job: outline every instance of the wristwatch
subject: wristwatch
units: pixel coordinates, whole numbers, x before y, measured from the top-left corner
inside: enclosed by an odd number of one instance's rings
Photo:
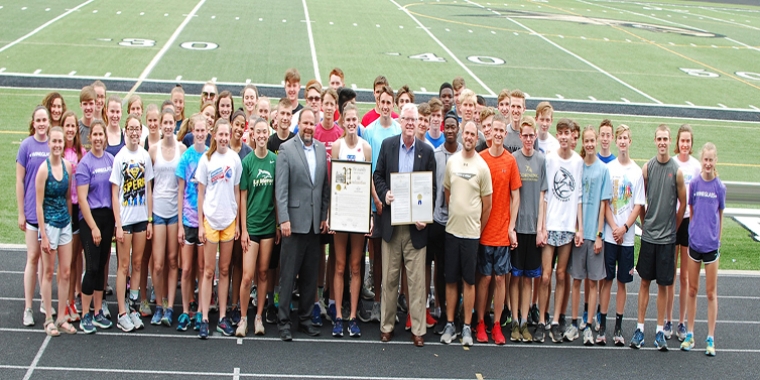
[[[151,217],[148,218],[148,223],[152,223],[151,224],[153,223],[153,218]]]
[[[598,238],[602,238],[603,236],[603,234],[600,230],[597,234],[597,235]]]

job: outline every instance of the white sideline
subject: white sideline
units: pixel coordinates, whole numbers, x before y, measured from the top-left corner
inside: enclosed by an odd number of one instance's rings
[[[310,17],[306,3],[306,0],[302,0],[303,5],[308,36],[310,47],[315,78],[317,81],[321,83],[321,78],[319,70],[317,57],[316,53],[314,40],[311,26],[311,22]]]

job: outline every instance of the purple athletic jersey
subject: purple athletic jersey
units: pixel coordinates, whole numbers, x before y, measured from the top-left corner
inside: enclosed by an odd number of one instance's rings
[[[700,253],[708,253],[720,249],[720,219],[718,211],[725,209],[726,187],[717,177],[709,182],[704,180],[700,174],[692,178],[689,187],[688,204],[693,207],[689,225],[689,247]]]
[[[92,152],[88,152],[82,159],[79,164],[76,174],[76,180],[77,186],[81,186],[85,185],[89,186],[87,200],[90,209],[107,208],[112,208],[111,185],[109,179],[111,174],[114,158],[109,152],[103,152],[103,156],[99,158],[95,156]],[[80,207],[79,218],[83,219]]]
[[[16,161],[19,164],[25,169],[24,184],[24,214],[27,223],[34,224],[38,224],[36,212],[36,176],[40,166],[49,156],[49,149],[47,141],[43,142],[36,141],[32,135],[23,140],[19,148]]]

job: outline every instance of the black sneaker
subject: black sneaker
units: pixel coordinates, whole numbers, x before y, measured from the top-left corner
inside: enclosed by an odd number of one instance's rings
[[[554,343],[562,343],[564,333],[560,331],[560,326],[558,325],[552,324],[550,330],[550,334],[551,338]]]
[[[397,306],[399,311],[404,314],[408,312],[408,306],[405,295],[403,294],[399,294],[397,301]]]
[[[371,312],[366,308],[365,303],[360,300],[357,309],[357,318],[364,323],[366,323],[370,322],[371,318]],[[345,312],[344,315],[346,315]]]
[[[491,312],[486,312],[484,316],[484,320],[486,331],[487,334],[491,334],[491,329],[493,325],[493,319],[492,314],[489,313]]]
[[[265,319],[266,323],[271,324],[276,324],[277,322],[277,310],[272,303],[266,308],[265,315]]]
[[[528,315],[528,325],[534,325],[538,324],[540,316],[540,314],[537,305],[534,304],[530,309]]]
[[[445,315],[439,318],[434,328],[434,333],[437,335],[443,335],[445,328],[447,323]]]
[[[539,322],[533,336],[533,341],[536,342],[543,343],[545,339],[545,325]]]
[[[560,315],[559,322],[559,330],[562,335],[564,335],[566,331],[567,326],[566,319],[564,316]]]

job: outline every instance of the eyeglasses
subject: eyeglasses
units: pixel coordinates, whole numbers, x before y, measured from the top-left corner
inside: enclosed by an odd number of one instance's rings
[[[417,121],[419,119],[410,117],[405,117],[403,118],[399,118],[404,122],[409,123],[413,123]]]
[[[207,97],[215,97],[216,95],[216,93],[212,92],[208,92],[204,91],[203,93],[202,91],[202,96]]]
[[[534,134],[522,134],[521,136],[527,139],[533,139],[537,136]]]
[[[309,101],[315,102],[316,101],[320,101],[321,99],[321,97],[315,96],[311,97],[307,97],[306,99]]]
[[[127,130],[125,131],[130,132],[139,132],[143,129],[140,127],[130,127],[125,129]]]

